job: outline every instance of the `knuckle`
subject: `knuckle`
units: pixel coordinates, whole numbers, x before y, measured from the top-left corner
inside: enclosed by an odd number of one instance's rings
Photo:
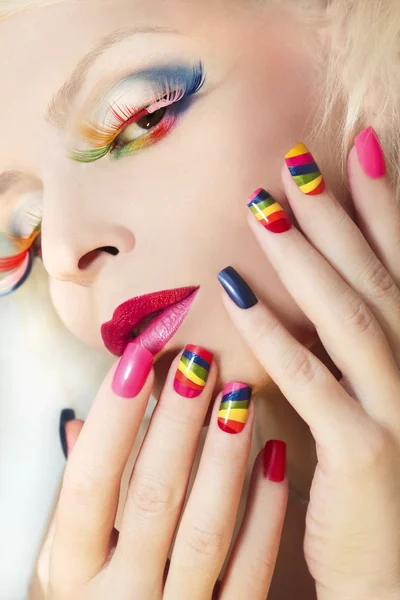
[[[372,473],[379,473],[388,465],[390,457],[394,451],[392,439],[389,434],[377,426],[372,426],[360,442],[352,444],[344,444],[344,448],[348,450],[344,452],[341,469],[353,476],[355,472],[359,475],[365,473],[368,479]]]
[[[359,333],[370,333],[376,331],[376,322],[372,313],[365,303],[360,298],[356,297],[346,304],[346,308],[341,315],[343,323],[346,327],[349,326],[355,329]]]
[[[398,290],[394,280],[381,262],[374,257],[373,264],[369,265],[364,274],[364,279],[367,283],[370,291],[374,296],[377,299],[387,298],[388,295],[398,296]]]
[[[248,562],[247,569],[248,569],[247,576],[249,583],[250,589],[256,587],[263,586],[270,582],[276,563],[276,555],[270,551],[263,555],[254,557]]]
[[[133,479],[130,492],[128,498],[135,511],[145,515],[153,515],[167,512],[173,509],[177,504],[171,485],[168,482],[157,475],[150,473],[142,473]]]
[[[158,427],[160,431],[160,435],[164,437],[167,441],[171,439],[171,433],[181,434],[194,425],[198,419],[196,412],[192,410],[188,411],[181,411],[173,410],[168,406],[162,406],[161,404],[157,406],[158,416]]]
[[[190,526],[187,534],[186,541],[189,548],[199,556],[206,557],[211,560],[217,558],[223,550],[224,546],[224,532],[221,523],[217,523],[216,521],[211,521],[207,523],[197,524],[194,523]]]
[[[84,468],[82,464],[78,469],[66,470],[63,481],[62,494],[63,499],[69,502],[85,506],[91,504],[94,499],[98,497],[101,491],[104,487],[104,482],[103,478],[98,476],[88,468]]]
[[[265,314],[259,323],[258,320],[255,328],[255,334],[261,345],[269,347],[273,341],[274,337],[278,335],[282,328],[282,326],[277,319],[270,318],[269,314]]]
[[[316,360],[312,356],[306,349],[300,346],[290,349],[283,358],[282,365],[285,375],[290,380],[296,382],[297,385],[307,385],[313,382],[321,376],[321,372]]]
[[[370,471],[378,468],[387,461],[390,453],[391,452],[389,438],[383,431],[376,430],[374,434],[368,437],[364,444],[355,457],[356,461],[356,466],[360,469]]]

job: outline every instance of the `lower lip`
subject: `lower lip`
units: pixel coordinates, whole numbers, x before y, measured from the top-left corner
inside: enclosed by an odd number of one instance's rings
[[[139,344],[151,352],[154,356],[161,351],[174,335],[181,325],[188,313],[194,300],[198,290],[197,290],[183,300],[169,307],[156,317],[141,334],[134,339],[134,343]]]

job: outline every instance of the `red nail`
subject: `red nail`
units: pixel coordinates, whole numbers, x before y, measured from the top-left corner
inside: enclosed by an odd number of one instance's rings
[[[378,137],[375,131],[372,127],[368,127],[355,138],[355,145],[361,165],[365,173],[371,178],[376,179],[383,177],[386,173],[386,163],[383,151]]]
[[[264,474],[265,478],[276,483],[281,482],[285,479],[286,471],[286,446],[285,442],[277,440],[271,440],[266,443],[264,450]]]

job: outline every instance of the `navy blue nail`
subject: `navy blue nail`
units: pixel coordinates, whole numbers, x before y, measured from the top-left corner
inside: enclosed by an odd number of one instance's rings
[[[59,433],[62,450],[65,458],[67,459],[68,455],[68,449],[66,436],[65,425],[70,421],[75,419],[75,414],[74,410],[70,409],[63,409],[60,414],[59,429]]]
[[[221,271],[218,275],[218,280],[234,303],[241,309],[247,309],[251,308],[257,304],[258,300],[254,293],[238,272],[233,267],[229,266]]]

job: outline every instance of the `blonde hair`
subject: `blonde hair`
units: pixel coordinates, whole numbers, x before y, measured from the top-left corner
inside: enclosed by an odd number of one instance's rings
[[[341,167],[345,176],[347,154],[357,133],[368,125],[374,126],[380,137],[386,156],[397,198],[400,202],[400,0],[258,0],[265,3],[274,2],[279,6],[288,6],[320,26],[326,27],[328,32],[320,56],[321,65],[326,69],[325,85],[321,91],[319,119],[311,137],[325,137],[334,124],[334,134],[338,138],[329,140],[330,150],[341,157]],[[35,6],[54,4],[64,0],[0,0],[0,19]],[[332,124],[332,115],[338,115],[334,109],[339,105],[343,107],[341,122]]]

